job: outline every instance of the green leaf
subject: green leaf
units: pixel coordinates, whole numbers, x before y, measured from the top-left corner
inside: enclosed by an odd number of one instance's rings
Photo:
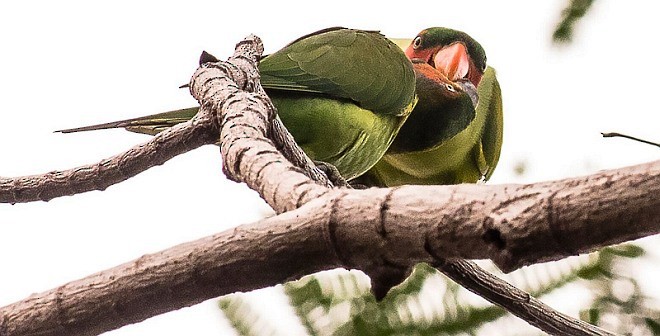
[[[370,292],[369,279],[365,274],[359,271],[333,270],[318,273],[284,284],[284,291],[288,296],[293,307],[303,324],[311,335],[322,333],[335,332],[351,322],[355,316],[362,314],[372,315],[377,312],[374,299]]]
[[[276,330],[269,322],[264,320],[263,316],[256,312],[252,307],[245,299],[242,293],[238,293],[225,296],[220,299],[219,304],[220,309],[224,312],[226,317],[237,332],[241,335],[276,335]]]
[[[596,308],[591,308],[586,310],[582,310],[580,313],[580,319],[595,325],[598,324],[599,320],[600,320],[601,310]]]
[[[596,265],[592,267],[586,267],[581,269],[577,271],[576,275],[581,278],[587,280],[593,280],[604,275],[603,270],[598,266],[600,265]]]
[[[645,255],[645,250],[641,247],[637,245],[631,244],[622,245],[611,247],[609,247],[603,250],[607,253],[615,254],[613,255],[629,258],[636,258]]]
[[[428,264],[419,264],[405,281],[393,288],[381,302],[377,302],[370,291],[369,277],[359,271],[338,270],[322,272],[282,285],[296,313],[310,335],[435,335],[477,335],[481,327],[508,314],[503,309],[487,303],[470,303],[468,291],[445,277]],[[538,297],[556,290],[581,278],[587,280],[595,295],[592,305],[580,312],[580,317],[591,323],[602,323],[602,316],[613,315],[625,322],[622,327],[636,325],[658,334],[660,322],[651,316],[658,316],[658,312],[648,306],[646,299],[634,280],[618,273],[622,264],[644,254],[642,249],[633,245],[624,245],[604,249],[600,252],[586,256],[569,258],[563,261],[530,266],[505,276],[515,285]],[[241,334],[258,334],[275,330],[269,324],[256,315],[239,293],[221,299],[220,305],[231,322]],[[614,287],[623,285],[623,281],[632,281],[634,293],[619,300],[613,293]],[[254,330],[255,325],[259,326],[260,330]]]
[[[379,305],[383,314],[388,317],[383,321],[388,325],[391,334],[398,335],[426,335],[449,334],[471,333],[481,326],[505,315],[505,311],[498,307],[491,305],[484,307],[476,307],[464,302],[463,288],[441,275],[435,268],[423,263],[417,265],[410,276],[402,283],[392,289]]]
[[[569,6],[562,11],[562,17],[560,21],[557,25],[552,37],[554,43],[567,43],[571,42],[575,25],[581,18],[585,16],[594,1],[595,0],[571,0]]]

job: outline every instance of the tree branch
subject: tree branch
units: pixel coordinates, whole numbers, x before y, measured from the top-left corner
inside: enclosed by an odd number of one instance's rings
[[[595,326],[553,310],[542,302],[523,291],[496,277],[478,267],[475,263],[466,260],[459,259],[450,261],[440,262],[434,265],[440,269],[446,275],[459,284],[491,302],[499,305],[510,312],[538,328],[552,335],[614,335]]]
[[[279,213],[294,209],[314,198],[326,193],[329,189],[314,182],[306,175],[303,169],[294,166],[283,157],[269,137],[271,122],[274,118],[275,110],[270,100],[261,87],[256,77],[250,85],[252,92],[247,92],[234,89],[225,96],[217,93],[218,90],[230,90],[227,86],[219,82],[225,75],[224,68],[210,64],[199,68],[192,77],[190,87],[192,96],[202,103],[202,109],[206,105],[216,107],[221,126],[220,145],[223,161],[223,170],[228,177],[236,181],[244,182],[252,189],[258,192],[273,209]],[[288,137],[287,133],[280,132],[283,142]],[[256,63],[251,65],[251,72],[257,72]],[[312,162],[303,155],[301,162]]]
[[[493,257],[501,265],[525,264],[564,257],[569,252],[560,246],[549,231],[551,226],[568,230],[556,233],[561,236],[583,231],[602,231],[595,239],[583,234],[587,244],[577,249],[586,253],[605,245],[660,232],[658,194],[660,162],[599,173],[594,179],[609,180],[613,191],[629,185],[636,175],[652,174],[653,178],[645,178],[649,185],[655,185],[643,198],[618,193],[618,204],[647,203],[630,211],[613,203],[598,205],[599,198],[572,198],[570,202],[556,201],[552,211],[571,216],[558,216],[550,226],[544,215],[519,216],[520,223],[513,227],[511,222],[490,220],[491,216],[505,218],[502,214],[522,213],[521,201],[545,202],[529,195],[560,192],[565,196],[582,194],[584,186],[574,179],[525,185],[480,186],[468,185],[445,187],[407,186],[395,189],[333,190],[293,211],[168,249],[38,294],[0,309],[0,335],[54,335],[65,334],[92,335],[225,294],[270,286],[316,271],[337,267],[356,268],[372,273],[383,267],[407,269],[420,261],[443,265],[446,257],[476,258]],[[506,246],[525,246],[529,249],[508,250],[483,234],[493,229],[509,234]],[[534,315],[536,324],[550,323],[559,312],[543,316]],[[609,227],[618,220],[622,229],[613,230]],[[515,233],[523,227],[531,228],[522,236]],[[535,247],[541,251],[532,254],[536,259],[525,254]],[[599,216],[589,218],[587,214],[599,212]]]
[[[418,262],[443,263],[452,258],[491,258],[505,270],[540,261],[556,259],[579,252],[587,252],[602,246],[660,232],[660,201],[657,196],[660,186],[660,161],[579,178],[525,185],[404,186],[399,188],[358,190],[330,189],[313,182],[281,156],[268,138],[273,109],[257,82],[256,57],[262,50],[259,39],[251,37],[238,45],[236,55],[227,63],[205,65],[194,74],[191,83],[191,92],[201,103],[200,114],[217,116],[221,129],[220,137],[224,168],[228,176],[245,182],[259,193],[281,215],[193,242],[186,243],[42,293],[0,309],[0,335],[52,335],[64,333],[90,335],[142,320],[147,317],[231,292],[265,287],[315,271],[340,266],[362,269],[371,276],[406,270]],[[535,316],[540,319],[550,319],[554,316]]]
[[[16,177],[0,177],[0,203],[22,203],[34,201],[47,201],[57,197],[68,196],[94,190],[104,190],[109,186],[126,180],[152,167],[160,165],[176,156],[206,144],[211,144],[217,141],[219,131],[217,125],[211,121],[212,116],[207,113],[199,113],[190,121],[180,124],[160,133],[149,141],[134,147],[124,152],[102,160],[97,163],[78,167],[62,171],[53,171],[45,174]]]
[[[297,277],[339,265],[333,262],[328,247],[317,243],[324,241],[323,232],[314,223],[323,220],[323,212],[309,219],[292,221],[291,216],[277,216],[254,225],[247,225],[189,243],[182,244],[154,254],[146,255],[133,261],[64,285],[44,293],[34,294],[24,300],[0,309],[0,335],[95,335],[169,311],[196,304],[205,300],[238,291],[247,291],[281,283],[292,277]]]

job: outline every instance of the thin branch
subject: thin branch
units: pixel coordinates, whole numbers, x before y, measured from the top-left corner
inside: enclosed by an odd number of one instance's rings
[[[500,306],[538,328],[552,335],[592,336],[615,335],[588,323],[561,313],[553,309],[534,297],[485,271],[470,261],[457,259],[440,262],[434,265],[453,280],[491,302]]]
[[[280,119],[276,118],[272,120],[271,127],[272,132],[270,137],[274,142],[280,153],[293,165],[302,169],[303,169],[304,174],[321,185],[330,188],[334,186],[327,176],[321,171],[317,167],[314,163],[296,143],[293,137],[283,124]]]
[[[72,195],[94,190],[104,190],[110,186],[128,179],[152,167],[159,165],[176,156],[206,144],[212,144],[217,142],[219,135],[218,125],[215,121],[216,116],[210,113],[208,107],[200,109],[200,113],[188,122],[182,123],[160,133],[147,142],[136,146],[124,152],[96,163],[61,171],[55,171],[43,174],[17,177],[0,177],[0,203],[22,203],[36,201],[47,201],[57,197]],[[239,90],[254,90],[255,80],[259,78],[255,68],[256,58],[245,51],[253,46],[241,46],[239,42],[235,55],[222,65],[226,75],[216,81],[221,90],[216,90],[218,101],[226,100],[228,95]],[[250,53],[257,53],[256,49]]]
[[[615,132],[603,132],[605,133],[601,133],[603,137],[621,137],[636,141],[654,146],[659,147],[660,147],[660,143],[657,143],[642,139],[628,135]]]
[[[178,125],[158,134],[148,142],[138,145],[124,152],[102,160],[97,163],[78,167],[62,171],[53,171],[45,174],[16,177],[0,177],[0,203],[20,203],[36,201],[47,201],[57,197],[68,196],[94,190],[104,190],[110,186],[128,179],[152,167],[160,165],[176,156],[206,144],[211,144],[217,141],[219,131],[217,127],[211,120],[211,116],[207,114],[198,114],[194,119]]]

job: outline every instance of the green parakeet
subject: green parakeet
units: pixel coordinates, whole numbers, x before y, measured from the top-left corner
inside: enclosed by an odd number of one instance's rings
[[[301,147],[313,159],[334,165],[345,179],[349,180],[362,174],[374,165],[386,151],[416,103],[414,70],[411,63],[402,50],[378,32],[358,30],[336,27],[322,30],[299,38],[278,51],[261,59],[258,66],[261,76],[261,83],[277,109],[279,117]],[[110,128],[125,128],[130,131],[153,135],[175,124],[186,121],[197,113],[199,107],[194,107],[131,119],[60,131],[64,133]]]
[[[356,183],[371,186],[394,186],[404,184],[445,184],[477,181],[489,178],[499,158],[502,139],[502,112],[500,91],[493,69],[487,68],[484,49],[467,34],[447,28],[430,28],[421,32],[406,49],[405,54],[411,61],[401,60],[402,55],[378,33],[338,28],[329,28],[300,38],[279,51],[262,59],[259,67],[262,77],[262,84],[278,109],[279,116],[299,144],[311,158],[333,164],[347,180],[356,179]],[[141,133],[154,134],[173,125],[190,119],[197,111],[196,107],[138,118],[63,131],[68,132],[118,127]],[[408,118],[416,99],[411,87],[415,89],[419,102]],[[377,162],[376,167],[363,174]]]
[[[417,77],[416,88],[419,102],[382,159],[369,171],[358,179],[357,183],[372,186],[394,186],[406,184],[444,184],[471,183],[489,179],[498,162],[502,143],[502,133],[503,121],[501,91],[493,69],[486,66],[486,55],[481,45],[465,33],[447,28],[429,28],[421,32],[406,49],[406,54],[414,63]],[[449,94],[443,88],[449,83],[464,87],[469,83],[477,87],[478,101],[476,108],[458,94],[455,98],[441,96]],[[423,68],[416,64],[425,64]],[[448,105],[448,98],[453,102]]]

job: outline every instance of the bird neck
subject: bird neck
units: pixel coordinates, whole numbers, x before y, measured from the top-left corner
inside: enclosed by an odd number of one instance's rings
[[[418,151],[429,149],[434,147],[454,136],[467,127],[475,117],[475,110],[469,96],[464,92],[447,92],[446,82],[439,81],[418,71],[417,76],[416,90],[419,101],[398,134],[390,148],[390,153]]]

